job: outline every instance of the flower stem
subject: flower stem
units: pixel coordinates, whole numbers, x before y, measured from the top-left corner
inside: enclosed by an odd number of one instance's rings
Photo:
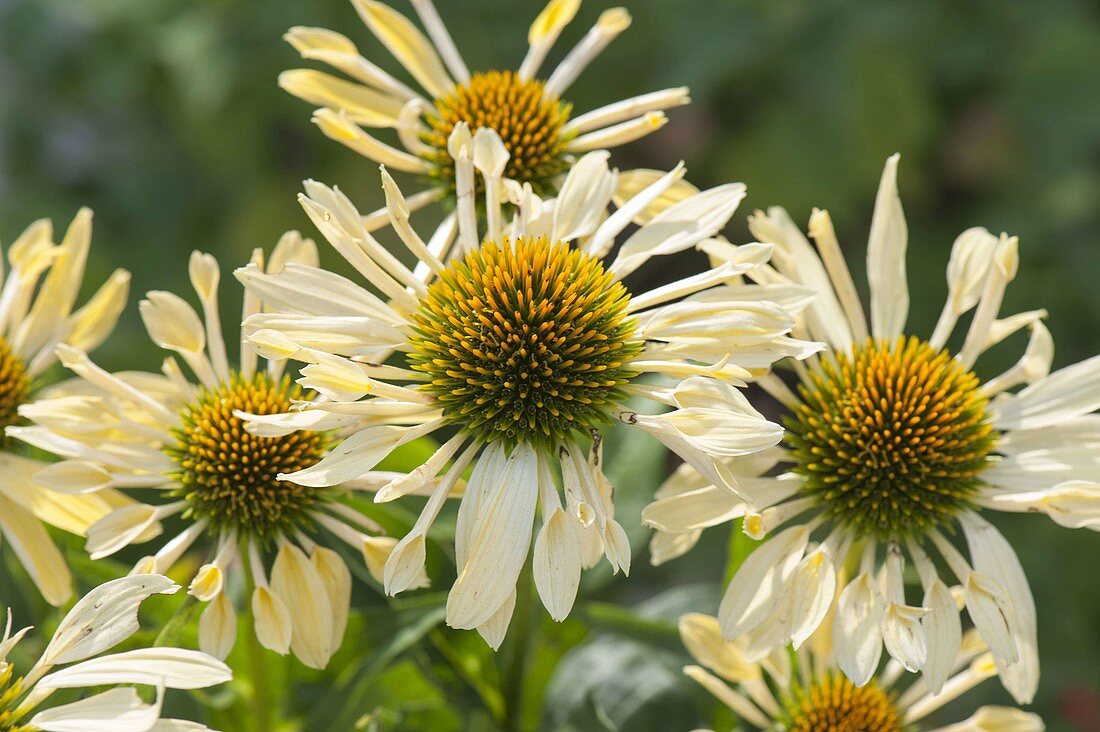
[[[745,534],[742,528],[744,520],[738,519],[731,523],[730,536],[723,585],[723,589],[728,586],[733,577],[757,544]]]
[[[503,728],[505,732],[520,732],[523,727],[523,695],[527,656],[530,649],[532,637],[532,600],[533,576],[530,560],[524,566],[517,583],[516,605],[511,630],[511,645],[510,654],[502,686],[505,713]]]
[[[245,622],[250,671],[250,679],[252,690],[252,721],[257,732],[269,732],[274,729],[272,722],[274,699],[272,695],[270,679],[268,673],[268,664],[265,659],[265,650],[260,643],[255,630],[256,619],[251,608],[250,596],[255,587],[254,577],[248,561],[244,563],[247,578],[246,587],[248,594],[246,598],[247,616],[248,622]]]

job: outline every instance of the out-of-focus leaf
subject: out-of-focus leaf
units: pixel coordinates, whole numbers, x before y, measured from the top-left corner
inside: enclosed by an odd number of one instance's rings
[[[547,689],[543,709],[543,723],[548,729],[577,730],[599,729],[653,731],[687,730],[695,728],[701,720],[692,701],[696,692],[680,670],[689,659],[679,642],[676,622],[680,615],[692,611],[712,611],[717,604],[717,590],[711,585],[686,585],[666,591],[633,609],[601,604],[584,606],[581,614],[594,625],[607,629],[570,651],[563,657]]]
[[[334,665],[343,669],[339,680],[313,705],[307,717],[308,729],[352,729],[356,721],[365,714],[369,716],[373,709],[364,701],[372,699],[371,692],[389,667],[400,655],[419,642],[443,621],[445,596],[439,592],[407,600],[395,601],[392,609],[385,607],[372,608],[362,612],[334,661]],[[385,706],[391,712],[400,713],[402,708],[396,699]]]

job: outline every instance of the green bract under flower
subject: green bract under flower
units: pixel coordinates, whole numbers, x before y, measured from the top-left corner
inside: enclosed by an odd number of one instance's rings
[[[293,472],[315,464],[323,455],[326,443],[324,434],[301,431],[278,437],[261,437],[248,433],[236,412],[260,415],[285,413],[302,392],[285,377],[277,383],[261,371],[249,380],[237,374],[215,391],[202,390],[197,399],[182,411],[183,425],[174,431],[178,441],[164,450],[180,467],[175,477],[181,486],[174,493],[189,502],[188,513],[196,519],[207,519],[217,528],[237,529],[243,533],[266,537],[279,531],[300,527],[308,522],[307,511],[323,498],[319,489],[278,480],[277,475]]]
[[[564,172],[568,165],[565,155],[565,147],[569,138],[562,129],[570,117],[571,106],[547,95],[542,80],[520,78],[514,71],[491,71],[473,75],[467,84],[457,86],[451,94],[435,101],[435,111],[425,116],[431,130],[423,134],[423,140],[432,149],[423,156],[432,164],[432,178],[453,188],[455,177],[454,162],[448,150],[448,140],[457,123],[466,122],[472,131],[484,127],[495,130],[510,155],[504,177],[530,184],[537,195],[551,191],[550,181]]]
[[[626,316],[630,293],[592,256],[543,237],[488,243],[452,263],[431,286],[416,315],[410,357],[411,367],[432,377],[423,388],[437,398],[448,421],[488,441],[502,439],[509,443],[558,443],[573,431],[594,428],[607,423],[610,409],[624,397],[622,387],[635,375],[628,362],[640,352],[642,343],[632,340],[635,322]]]
[[[840,673],[833,672],[814,682],[809,688],[796,690],[794,697],[786,703],[787,721],[780,728],[789,732],[899,732],[903,729],[899,712],[890,695],[881,689],[875,680],[859,688]]]
[[[892,343],[870,341],[856,348],[853,355],[837,354],[835,360],[826,358],[799,389],[802,402],[787,423],[797,473],[806,478],[803,493],[818,498],[828,517],[850,526],[862,535],[888,539],[924,534],[928,529],[944,524],[970,505],[981,484],[980,474],[989,464],[995,438],[978,378],[958,364],[946,351],[937,351],[920,339],[903,337]]]

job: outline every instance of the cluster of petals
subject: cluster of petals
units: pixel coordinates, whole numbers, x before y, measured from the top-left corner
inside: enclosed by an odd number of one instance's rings
[[[574,602],[581,571],[605,556],[615,570],[629,570],[629,545],[614,513],[613,490],[602,470],[601,436],[579,435],[545,451],[522,442],[510,451],[460,428],[421,466],[405,476],[377,475],[375,465],[401,445],[444,429],[445,419],[433,396],[422,389],[424,374],[384,363],[392,353],[408,351],[411,320],[431,283],[451,259],[476,249],[484,241],[543,236],[605,259],[629,224],[683,177],[679,166],[612,209],[620,181],[605,152],[588,153],[569,171],[556,198],[541,200],[529,188],[501,178],[507,153],[495,132],[457,127],[449,142],[457,165],[458,211],[426,240],[413,229],[406,200],[386,170],[382,170],[389,222],[419,263],[407,268],[374,239],[353,203],[338,190],[310,181],[299,201],[323,235],[381,297],[357,282],[325,270],[290,267],[273,275],[252,266],[236,275],[270,309],[244,321],[249,342],[263,354],[306,362],[300,383],[322,397],[288,414],[252,418],[250,430],[337,429],[353,432],[317,465],[284,477],[304,485],[373,485],[377,502],[390,501],[412,493],[428,495],[428,502],[410,533],[400,540],[385,567],[385,588],[391,595],[410,588],[423,571],[426,535],[448,497],[460,498],[456,545],[458,576],[448,598],[447,622],[456,628],[477,628],[494,648],[501,642],[512,612],[517,578],[528,554],[537,509],[542,521],[534,542],[534,577],[541,599],[554,618],[565,618]],[[637,324],[631,340],[645,345],[630,366],[641,373],[668,376],[664,383],[628,383],[629,403],[617,406],[610,417],[649,433],[732,494],[739,490],[724,461],[776,445],[783,432],[753,409],[737,388],[782,357],[803,357],[817,346],[788,337],[794,320],[780,304],[790,298],[790,289],[751,285],[741,277],[765,264],[772,248],[761,244],[697,275],[631,297],[629,311]],[[732,216],[746,189],[730,183],[683,199],[624,238],[605,267],[619,280],[655,258],[689,249],[716,235]],[[479,230],[474,175],[484,179],[485,230]],[[634,407],[634,400],[654,403],[660,411],[651,415]],[[503,203],[511,203],[515,214],[505,221]],[[471,464],[474,472],[465,484],[460,475]]]
[[[26,378],[31,391],[23,404],[31,404],[40,396],[33,383],[58,361],[54,351],[60,344],[91,351],[103,343],[113,330],[126,301],[130,279],[128,271],[117,269],[81,308],[74,308],[83,282],[92,236],[92,211],[81,208],[59,244],[55,244],[52,223],[47,218],[34,222],[7,248],[8,272],[0,260],[0,345],[18,362],[22,375],[14,374],[10,363],[4,379]],[[0,539],[6,540],[45,599],[53,605],[63,605],[72,597],[72,576],[66,563],[42,523],[79,535],[110,510],[128,502],[117,491],[106,491],[93,495],[61,495],[34,482],[34,476],[46,463],[16,452],[0,435]]]
[[[431,0],[413,0],[412,4],[428,35],[390,5],[372,0],[352,0],[353,6],[370,32],[394,57],[423,90],[414,90],[361,55],[353,41],[336,31],[311,27],[293,27],[284,37],[306,60],[322,62],[350,77],[354,82],[315,69],[293,69],[282,73],[278,83],[291,94],[319,107],[312,120],[327,137],[392,170],[424,176],[432,169],[423,156],[431,151],[422,139],[427,130],[423,117],[439,100],[450,96],[458,85],[468,84],[472,75]],[[667,121],[664,110],[689,103],[688,88],[678,87],[653,92],[608,104],[570,119],[561,131],[569,158],[626,144],[661,129]],[[628,10],[620,7],[604,11],[594,25],[545,79],[542,93],[548,98],[560,99],[585,69],[632,21]],[[548,54],[579,9],[582,0],[551,0],[530,26],[528,52],[514,73],[522,80],[536,79]],[[405,204],[413,211],[447,196],[448,186],[439,185],[410,196]],[[381,209],[364,217],[364,226],[371,231],[387,225],[388,213]],[[394,130],[401,148],[393,147],[366,130]]]
[[[7,722],[43,732],[179,732],[206,730],[205,725],[181,720],[160,718],[164,689],[201,689],[229,681],[233,675],[224,663],[202,652],[170,647],[140,648],[101,656],[139,631],[138,608],[143,601],[156,594],[172,594],[180,588],[168,578],[157,574],[135,575],[107,582],[82,597],[65,616],[33,667],[17,676],[7,656],[32,628],[12,632],[12,619],[10,609],[5,630],[0,639],[0,687],[7,681],[4,698],[10,706],[0,708],[0,718]],[[49,706],[50,697],[58,690],[114,687],[63,705]],[[135,686],[154,687],[157,693],[153,703],[144,702]]]
[[[792,655],[785,647],[762,652],[755,647],[750,634],[733,641],[724,640],[718,618],[701,614],[687,614],[680,619],[680,638],[696,663],[685,667],[683,672],[713,695],[753,729],[776,730],[790,708],[806,697],[806,688],[838,674],[840,650],[826,627],[818,631]],[[864,683],[873,682],[904,728],[932,732],[1041,732],[1046,728],[1039,716],[1012,707],[983,706],[965,720],[944,726],[928,727],[925,723],[928,716],[997,674],[997,668],[987,647],[976,632],[969,630],[951,662],[949,678],[937,693],[933,693],[922,679],[908,677],[902,665],[893,660]]]
[[[9,427],[8,435],[64,458],[36,472],[35,483],[75,502],[120,491],[155,489],[170,497],[178,487],[178,464],[165,450],[176,443],[184,408],[202,394],[229,383],[235,373],[248,381],[263,367],[274,383],[282,377],[285,361],[269,360],[264,368],[255,352],[242,344],[240,362],[234,367],[229,361],[218,308],[220,269],[212,255],[193,253],[188,274],[201,304],[201,317],[185,299],[168,291],[151,291],[139,308],[149,336],[158,346],[175,354],[164,359],[161,373],[134,371],[110,373],[93,363],[80,343],[58,346],[61,362],[77,376],[53,387],[42,398],[19,409],[30,425]],[[275,556],[269,575],[266,566],[267,547],[241,527],[211,525],[205,517],[189,514],[186,497],[154,504],[129,501],[106,512],[87,529],[87,550],[93,559],[110,556],[127,547],[162,537],[166,518],[184,515],[183,529],[134,566],[138,573],[168,573],[195,544],[205,544],[207,558],[191,582],[189,592],[206,605],[200,620],[200,647],[222,659],[234,646],[238,629],[232,575],[242,571],[249,577],[250,607],[258,640],[266,647],[281,654],[291,652],[309,667],[323,668],[343,640],[351,597],[351,573],[339,553],[318,543],[331,536],[362,552],[368,567],[378,575],[396,540],[380,535],[380,527],[337,500],[320,502],[304,519],[322,532],[281,531],[272,540]],[[287,268],[316,269],[317,253],[314,243],[292,231],[281,238],[267,262],[261,249],[253,252],[252,265],[272,274]],[[256,297],[245,297],[244,317],[262,309]],[[188,379],[179,360],[194,374],[197,384]]]
[[[925,535],[883,540],[861,535],[819,514],[818,500],[800,493],[803,478],[785,470],[792,462],[785,449],[731,461],[728,468],[740,477],[746,499],[733,496],[687,466],[671,478],[644,513],[645,522],[659,531],[652,544],[656,561],[666,561],[689,551],[705,528],[741,518],[747,535],[763,541],[740,568],[727,589],[719,614],[725,637],[751,636],[754,648],[801,645],[819,628],[832,608],[836,663],[852,680],[862,684],[874,676],[883,651],[909,671],[921,671],[933,692],[945,687],[964,637],[959,609],[964,608],[992,654],[1003,683],[1020,704],[1032,701],[1039,677],[1036,605],[1013,547],[983,515],[985,510],[1046,513],[1061,526],[1100,529],[1100,464],[1095,410],[1100,406],[1100,356],[1051,372],[1053,348],[1042,310],[1004,315],[1000,311],[1006,285],[1017,275],[1017,239],[976,228],[965,232],[955,241],[947,271],[948,298],[929,344],[943,350],[962,315],[974,311],[954,359],[968,370],[983,352],[1024,328],[1031,333],[1024,352],[1009,370],[980,384],[997,439],[972,504],[952,520],[965,542],[965,552],[949,536],[955,532],[932,527]],[[769,269],[751,274],[758,282],[809,287],[816,295],[801,313],[793,334],[823,342],[829,351],[797,366],[799,376],[830,352],[847,353],[869,338],[891,343],[905,332],[909,299],[905,268],[907,229],[897,189],[897,155],[885,165],[871,227],[866,263],[871,295],[869,326],[826,211],[815,210],[808,226],[813,245],[781,207],[750,217],[750,229],[758,239],[775,247]],[[776,372],[757,381],[781,403],[793,408],[800,400]],[[923,594],[908,594],[903,578],[907,559],[914,564]],[[742,248],[716,241],[705,249],[719,262]],[[845,583],[845,568],[858,567]]]

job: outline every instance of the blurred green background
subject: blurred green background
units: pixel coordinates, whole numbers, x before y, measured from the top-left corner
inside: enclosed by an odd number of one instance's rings
[[[569,93],[579,112],[635,93],[681,84],[691,85],[695,105],[675,111],[666,130],[616,153],[618,167],[669,167],[684,158],[697,185],[743,180],[751,193],[729,234],[735,242],[747,239],[744,213],[780,202],[803,224],[814,206],[828,208],[855,269],[860,269],[881,164],[890,152],[902,152],[900,185],[909,223],[913,331],[928,333],[945,296],[944,270],[953,236],[973,224],[1021,235],[1021,270],[1006,299],[1005,312],[1046,307],[1057,347],[1056,366],[1095,354],[1100,341],[1100,34],[1100,5],[1085,1],[867,2],[821,1],[644,0],[627,4],[636,21]],[[243,2],[235,0],[0,0],[0,239],[7,245],[32,219],[50,215],[63,228],[80,204],[96,209],[91,286],[118,265],[133,270],[135,291],[186,288],[186,256],[195,247],[216,253],[227,270],[292,227],[316,235],[293,198],[307,176],[340,186],[367,210],[382,203],[376,166],[321,136],[309,122],[309,106],[284,94],[274,83],[279,71],[302,64],[280,37],[290,25],[319,25],[342,31],[376,62],[394,67],[345,0]],[[726,530],[714,530],[694,553],[657,571],[647,567],[644,532],[634,530],[636,571],[629,584],[600,575],[588,581],[576,625],[559,626],[537,674],[552,701],[529,713],[549,728],[687,729],[714,717],[712,702],[678,675],[685,658],[667,620],[685,609],[715,610],[716,586],[725,558]],[[1039,604],[1043,681],[1035,707],[1055,730],[1100,730],[1100,536],[1059,529],[1042,517],[1010,517],[998,523],[1018,548]],[[526,48],[526,27],[542,5],[535,0],[459,0],[437,3],[468,62],[475,70],[519,62]],[[150,348],[132,304],[115,339],[99,353],[103,365],[156,367],[161,356]],[[619,491],[621,520],[629,526],[668,466],[651,444],[637,445],[633,484]],[[588,1],[564,37],[566,49],[609,3]],[[1009,702],[992,682],[955,707],[957,719],[979,702]],[[611,603],[629,603],[654,621],[615,616]],[[1011,348],[982,367],[989,372],[1015,358]],[[378,688],[420,689],[395,676]],[[228,313],[236,310],[239,294],[227,288]],[[434,214],[418,217],[428,231]],[[684,271],[699,263],[685,256]]]

